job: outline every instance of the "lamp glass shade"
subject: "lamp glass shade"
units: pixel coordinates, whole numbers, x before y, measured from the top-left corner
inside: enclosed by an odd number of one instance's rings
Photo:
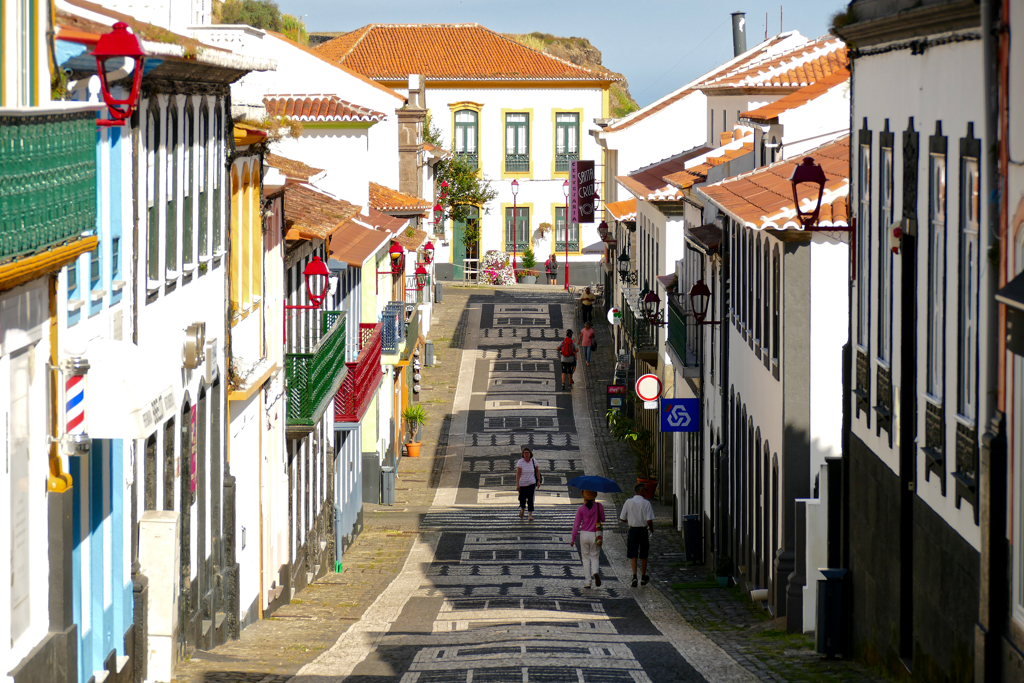
[[[303,272],[307,287],[307,292],[310,300],[315,306],[319,307],[326,297],[329,274],[328,268],[318,256],[314,256],[306,267]]]
[[[804,157],[801,162],[795,168],[790,178],[793,194],[793,199],[798,220],[804,228],[814,227],[818,219],[824,188],[827,178],[821,166],[815,163],[813,157]],[[810,186],[802,192],[806,201],[814,201],[814,207],[811,212],[806,212],[801,209],[801,185]],[[814,195],[815,189],[817,193],[816,199]]]
[[[402,272],[404,265],[404,248],[396,242],[392,242],[389,252],[392,268],[392,273],[396,275]]]
[[[428,264],[432,263],[433,258],[435,250],[435,247],[431,241],[428,241],[424,247],[424,250],[426,262]]]
[[[562,187],[564,196],[567,198],[569,194],[570,189],[570,185],[568,181],[569,180],[565,180]]]
[[[628,275],[630,267],[630,258],[625,249],[624,249],[618,258],[618,271],[621,277],[625,278]]]
[[[511,187],[513,196],[517,196],[519,188],[519,183],[517,179],[513,179],[511,183]]]
[[[602,240],[607,240],[609,232],[609,228],[607,222],[602,221],[598,227],[598,233]]]
[[[689,295],[694,316],[698,324],[702,324],[706,317],[707,309],[710,301],[711,293],[703,280],[699,280],[690,288]]]
[[[428,277],[428,273],[424,265],[421,263],[417,265],[415,273],[417,290],[422,291],[426,284]]]
[[[137,36],[128,31],[128,25],[123,22],[116,22],[109,33],[103,34],[98,41],[92,53],[96,59],[98,72],[101,82],[102,93],[113,123],[119,124],[130,117],[139,95],[145,59],[145,53]],[[128,59],[133,60],[132,83],[128,99],[116,99],[111,92],[107,78],[107,72],[121,68]]]
[[[654,321],[659,311],[660,305],[660,299],[654,291],[649,291],[642,297],[642,307],[645,314],[649,321]]]

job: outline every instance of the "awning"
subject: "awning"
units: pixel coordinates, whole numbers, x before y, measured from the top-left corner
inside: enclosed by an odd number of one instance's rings
[[[140,349],[130,342],[105,339],[90,340],[85,358],[90,364],[86,394],[88,434],[93,438],[108,439],[143,439],[153,434],[161,423],[176,410],[177,403],[172,379],[168,375],[155,372],[157,364],[148,360]]]
[[[586,254],[603,254],[605,251],[606,244],[604,241],[600,241],[587,246],[582,249],[581,253]]]

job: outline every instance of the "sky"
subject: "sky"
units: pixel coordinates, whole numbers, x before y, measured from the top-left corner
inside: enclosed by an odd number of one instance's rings
[[[371,23],[477,23],[501,33],[527,33],[538,31],[560,36],[586,37],[601,53],[604,66],[627,77],[631,94],[641,107],[648,105],[732,57],[731,12],[745,11],[748,48],[764,40],[766,12],[769,37],[780,32],[780,6],[783,31],[796,30],[810,39],[825,35],[832,15],[846,6],[844,0],[788,0],[780,5],[779,0],[742,0],[720,5],[714,0],[594,0],[589,3],[542,0],[446,0],[438,3],[427,0],[341,0],[277,0],[281,11],[303,18],[310,31],[349,31]]]

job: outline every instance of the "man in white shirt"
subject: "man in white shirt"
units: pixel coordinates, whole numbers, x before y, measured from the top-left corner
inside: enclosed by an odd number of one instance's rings
[[[645,484],[638,483],[634,489],[635,495],[624,503],[620,515],[620,520],[627,523],[629,527],[627,538],[627,556],[630,560],[633,575],[631,583],[631,587],[637,587],[637,559],[640,558],[642,579],[640,585],[646,586],[650,581],[647,570],[650,543],[649,536],[654,533],[654,515],[651,503],[642,495],[646,488]]]

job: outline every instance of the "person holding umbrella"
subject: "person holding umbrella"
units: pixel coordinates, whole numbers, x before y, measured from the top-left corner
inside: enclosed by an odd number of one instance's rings
[[[591,576],[595,586],[599,587],[602,583],[599,571],[599,564],[601,540],[600,530],[605,518],[603,505],[595,501],[597,492],[621,492],[621,489],[614,480],[598,476],[579,476],[567,483],[582,491],[582,496],[585,502],[577,510],[570,544],[572,547],[579,536],[581,556],[586,581],[584,588],[591,589]]]
[[[582,495],[585,502],[577,509],[570,546],[574,546],[578,535],[580,542],[580,550],[585,580],[584,589],[591,589],[591,576],[595,587],[600,587],[602,582],[599,570],[600,547],[597,533],[600,525],[605,519],[603,504],[595,501],[597,495],[595,491],[583,490]]]

